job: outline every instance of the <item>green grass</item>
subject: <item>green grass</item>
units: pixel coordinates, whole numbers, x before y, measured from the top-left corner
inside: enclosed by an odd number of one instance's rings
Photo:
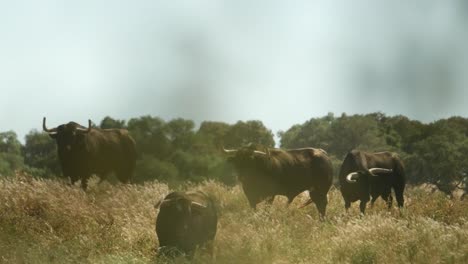
[[[271,207],[261,204],[256,212],[250,209],[240,187],[229,188],[214,182],[206,182],[200,185],[185,186],[189,189],[200,189],[215,196],[219,202],[220,215],[213,257],[202,251],[197,252],[193,262],[198,263],[468,263],[468,202],[451,200],[438,192],[431,194],[417,188],[408,188],[406,193],[407,207],[401,212],[395,208],[388,211],[381,200],[363,217],[359,217],[358,206],[354,203],[349,215],[345,215],[341,194],[335,188],[329,193],[328,220],[320,222],[314,205],[299,210],[297,207],[308,198],[304,194],[297,198],[289,208],[285,207],[286,199],[279,196]],[[0,262],[7,263],[183,263],[188,260],[180,258],[174,260],[157,259],[155,250],[158,246],[154,224],[157,211],[152,207],[161,197],[170,191],[166,184],[152,183],[141,185],[112,185],[107,183],[97,184],[95,179],[91,181],[89,190],[85,193],[77,186],[69,186],[60,181],[18,177],[0,179]]]

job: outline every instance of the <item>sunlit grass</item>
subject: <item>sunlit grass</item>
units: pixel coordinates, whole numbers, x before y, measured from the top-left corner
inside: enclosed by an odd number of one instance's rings
[[[214,182],[206,182],[199,185],[189,185],[184,188],[203,190],[217,198],[220,216],[213,258],[204,251],[198,251],[193,261],[197,263],[468,263],[468,202],[451,200],[439,193],[430,194],[418,189],[409,189],[406,193],[407,207],[400,212],[396,207],[389,211],[381,200],[372,208],[368,208],[366,217],[359,217],[357,204],[353,205],[349,215],[345,215],[340,190],[331,189],[326,221],[320,222],[314,205],[297,209],[307,198],[305,194],[300,196],[287,208],[285,198],[278,197],[271,207],[261,203],[256,211],[250,209],[240,187],[229,188]],[[113,185],[106,183],[97,184],[96,180],[91,181],[89,190],[85,193],[77,186],[69,186],[61,181],[20,178],[0,179],[0,262],[11,263],[178,263],[187,262],[182,258],[171,260],[156,257],[157,242],[154,223],[157,212],[152,207],[162,196],[170,191],[167,185],[155,182],[143,185]]]

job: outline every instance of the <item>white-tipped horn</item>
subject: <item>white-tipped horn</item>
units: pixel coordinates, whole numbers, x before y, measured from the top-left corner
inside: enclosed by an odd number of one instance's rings
[[[83,132],[88,133],[90,132],[92,127],[91,128],[92,122],[89,118],[88,123],[88,127],[87,129],[79,128],[79,127],[75,129],[78,131],[79,131]]]
[[[193,201],[192,200],[191,205],[199,208],[207,208],[207,206],[197,202]]]
[[[53,134],[57,132],[57,128],[49,129],[46,127],[46,117],[43,117],[43,130],[48,133],[51,134]]]
[[[261,151],[255,150],[254,153],[262,155],[267,155],[267,153]]]
[[[368,171],[371,172],[372,177],[373,176],[379,176],[376,174],[381,173],[392,173],[393,170],[392,169],[378,168],[373,168],[369,169],[370,170]]]
[[[159,203],[159,207],[163,207],[166,206],[173,201],[175,200],[173,199],[163,199],[165,200],[161,200]]]
[[[225,149],[223,146],[223,152],[226,153],[234,153],[238,151],[239,150],[231,149]]]
[[[354,183],[358,180],[354,180],[353,177],[355,176],[359,176],[359,173],[357,172],[351,172],[353,173],[349,173],[346,177],[347,182],[352,183]]]

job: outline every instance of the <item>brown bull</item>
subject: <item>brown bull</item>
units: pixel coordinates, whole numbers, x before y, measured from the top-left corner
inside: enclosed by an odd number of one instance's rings
[[[87,189],[87,182],[92,174],[96,174],[102,178],[113,172],[120,181],[125,183],[130,181],[133,175],[136,163],[136,155],[135,142],[125,129],[99,129],[91,127],[91,120],[89,120],[87,128],[80,125],[74,122],[70,122],[51,129],[46,128],[46,119],[44,116],[43,123],[43,130],[48,133],[51,138],[55,139],[57,143],[58,155],[63,174],[71,179],[72,184],[79,180],[83,189]]]
[[[207,195],[199,190],[195,192],[174,192],[169,194],[156,204],[154,208],[160,208],[156,223],[156,231],[159,242],[159,254],[169,255],[174,255],[174,253],[182,253],[192,257],[197,247],[206,245],[212,248],[217,229],[217,211],[213,200]]]
[[[315,203],[322,219],[325,215],[327,202],[327,195],[332,183],[333,171],[331,162],[325,151],[320,149],[308,148],[285,150],[264,148],[259,146],[251,145],[235,150],[224,150],[224,152],[230,155],[228,159],[234,165],[236,169],[245,194],[252,208],[255,208],[258,203],[266,199],[271,203],[276,195],[285,195],[288,199],[288,205],[299,194],[304,191],[309,190],[310,201],[303,205],[304,206],[312,202]]]
[[[348,210],[352,202],[360,200],[360,211],[364,215],[367,202],[372,198],[371,204],[373,204],[378,197],[382,197],[388,204],[390,209],[393,200],[390,189],[394,190],[397,202],[399,207],[403,207],[404,203],[404,199],[403,194],[406,182],[403,162],[396,153],[388,152],[384,152],[370,153],[357,150],[353,150],[347,154],[343,162],[340,170],[339,177],[341,192],[345,202],[345,209]]]

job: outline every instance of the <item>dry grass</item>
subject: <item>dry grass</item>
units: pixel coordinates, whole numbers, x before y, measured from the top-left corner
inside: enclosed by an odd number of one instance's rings
[[[256,211],[251,210],[240,188],[228,188],[212,181],[199,185],[185,187],[192,189],[201,189],[215,196],[219,202],[220,217],[213,258],[199,251],[193,261],[197,263],[468,263],[468,201],[452,201],[438,193],[430,194],[418,189],[408,189],[407,194],[407,206],[401,213],[396,209],[387,211],[383,202],[379,201],[374,208],[368,210],[368,215],[359,218],[357,205],[353,205],[350,215],[344,215],[343,201],[337,189],[330,191],[327,222],[319,222],[316,210],[313,206],[302,209],[295,209],[307,198],[303,195],[294,201],[290,208],[286,208],[285,199],[277,198],[271,207],[263,205]],[[12,178],[0,179],[0,262],[11,263],[140,263],[171,262],[182,263],[187,261],[181,258],[173,260],[156,259],[155,252],[157,245],[154,228],[156,213],[152,205],[170,190],[165,184],[153,183],[142,185],[111,185],[107,183],[97,184],[93,180],[86,194],[76,186],[71,187],[59,181]]]

